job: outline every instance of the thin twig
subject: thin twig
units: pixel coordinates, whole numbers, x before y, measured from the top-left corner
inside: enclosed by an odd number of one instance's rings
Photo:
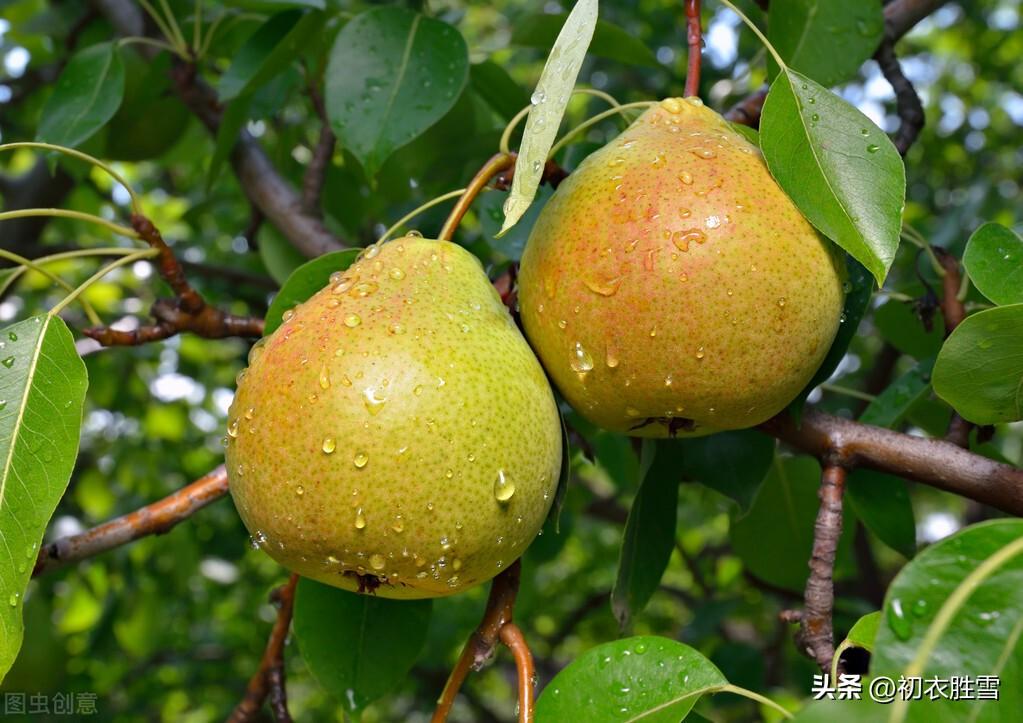
[[[181,265],[152,222],[141,214],[131,214],[132,227],[140,237],[159,252],[156,261],[158,272],[175,294],[174,299],[158,299],[152,306],[150,312],[157,323],[126,331],[103,327],[86,328],[83,333],[106,346],[135,346],[167,338],[182,332],[190,332],[204,338],[245,337],[258,337],[263,335],[264,323],[260,318],[234,315],[207,304],[205,300],[188,282]]]
[[[63,538],[45,545],[41,549],[32,573],[34,577],[69,563],[83,560],[100,554],[148,535],[164,534],[199,510],[224,496],[228,490],[226,469],[221,465],[206,475],[163,499],[79,534]]]
[[[687,32],[688,58],[688,65],[684,93],[685,97],[693,97],[698,96],[701,70],[701,19],[700,15],[701,7],[700,0],[684,0]]]
[[[320,201],[328,166],[333,155],[335,143],[335,137],[328,123],[324,122],[321,128],[319,137],[303,177],[302,198],[303,207],[307,213],[315,215],[322,215],[320,208]]]
[[[533,712],[532,670],[533,666],[524,638],[517,627],[505,636],[501,632],[511,624],[515,600],[518,590],[521,566],[517,560],[493,580],[483,619],[466,643],[459,658],[448,679],[431,720],[432,723],[445,723],[459,691],[471,668],[478,670],[492,657],[498,641],[502,642],[512,650],[520,676],[519,685],[519,723],[532,720]],[[524,683],[521,677],[525,673],[529,673]]]
[[[287,709],[286,700],[284,666],[284,649],[292,618],[295,591],[299,576],[293,573],[285,585],[275,590],[271,595],[271,601],[278,605],[278,613],[260,663],[259,667],[248,683],[245,694],[228,719],[228,723],[246,723],[255,719],[263,704],[269,695],[273,713],[277,723],[291,723],[291,718]]]
[[[820,506],[814,529],[813,549],[809,563],[810,572],[805,588],[803,613],[800,618],[801,629],[798,638],[807,655],[825,671],[829,670],[834,653],[833,621],[834,595],[833,575],[838,544],[842,530],[842,499],[848,471],[837,463],[826,463],[823,469],[821,484],[819,490]]]

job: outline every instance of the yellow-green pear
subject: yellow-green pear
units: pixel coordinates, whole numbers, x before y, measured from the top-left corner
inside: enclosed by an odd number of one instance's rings
[[[781,411],[808,382],[821,363],[837,331],[843,307],[844,260],[827,240],[822,239],[772,178],[757,147],[697,99],[667,99],[649,109],[615,140],[589,156],[560,186],[537,220],[520,263],[519,296],[525,332],[557,387],[581,414],[606,429],[647,437],[705,433],[754,426]]]
[[[411,236],[368,248],[348,271],[335,273],[330,284],[286,316],[285,323],[254,348],[229,413],[227,460],[232,497],[254,542],[284,566],[304,576],[342,588],[396,598],[419,598],[449,595],[489,579],[520,556],[539,531],[553,501],[561,463],[561,430],[556,404],[545,374],[473,254],[452,243]]]

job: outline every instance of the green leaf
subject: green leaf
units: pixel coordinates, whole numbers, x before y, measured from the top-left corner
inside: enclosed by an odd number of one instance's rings
[[[860,648],[872,653],[877,630],[882,620],[882,611],[875,611],[861,617],[851,628],[843,641],[836,647],[833,660],[832,680],[838,680],[835,668],[843,652],[850,648]]]
[[[868,307],[874,286],[870,273],[861,263],[847,256],[846,265],[848,277],[846,286],[848,290],[845,297],[840,326],[826,356],[811,380],[790,404],[789,409],[798,420],[801,416],[805,400],[816,387],[830,378],[844,357],[850,344],[855,337],[862,319]]]
[[[748,510],[774,459],[775,445],[774,439],[755,430],[726,431],[709,436],[683,439],[678,442],[683,448],[681,464],[684,478],[698,482],[731,498],[738,504],[741,512]]]
[[[985,310],[969,316],[955,328],[942,347],[934,367],[933,382],[935,392],[967,420],[976,424],[990,424],[1023,420],[1023,304],[1014,304]]]
[[[296,58],[313,32],[322,29],[323,15],[316,13],[305,13],[294,9],[281,12],[268,19],[248,38],[235,54],[231,64],[219,81],[218,92],[221,101],[226,102],[256,89],[285,68]]]
[[[681,476],[679,461],[681,449],[671,441],[655,442],[645,438],[642,442],[638,491],[631,506],[624,531],[616,578],[611,595],[612,609],[622,629],[626,629],[635,615],[642,611],[659,585],[676,543],[675,534],[677,520],[678,488]]]
[[[347,249],[326,254],[309,261],[296,269],[289,277],[271,303],[265,318],[265,335],[269,335],[280,326],[284,312],[307,299],[327,285],[330,275],[335,272],[347,269],[356,259],[362,249]]]
[[[554,533],[560,534],[561,515],[571,475],[571,447],[568,429],[563,413],[559,407],[558,413],[561,428],[562,446],[562,456],[558,482],[551,508],[548,513],[548,520],[553,519],[554,523]]]
[[[75,348],[71,333],[59,317],[46,315],[33,317],[0,330],[0,543],[0,677],[1,681],[17,657],[23,635],[22,611],[24,596],[47,524],[66,489],[77,454],[87,380],[86,369]]]
[[[905,481],[898,477],[865,469],[857,469],[850,474],[847,484],[847,498],[853,511],[869,530],[887,545],[908,559],[913,557],[916,552],[916,527],[914,513]]]
[[[606,58],[617,62],[663,69],[649,45],[619,26],[603,20],[597,20],[588,52],[596,56]],[[568,17],[568,14],[537,14],[518,20],[515,25],[511,42],[520,46],[544,49],[551,48]]]
[[[72,56],[58,78],[51,94],[44,105],[37,130],[37,140],[70,147],[77,146],[89,138],[113,117],[122,102],[125,80],[124,66],[116,45],[112,43],[101,43],[87,48]]]
[[[831,86],[853,78],[862,64],[873,55],[881,41],[884,30],[884,20],[881,3],[840,0],[772,0],[768,15],[768,39],[789,66],[825,86]],[[772,73],[778,70],[772,62]]]
[[[908,411],[929,392],[931,375],[934,363],[932,358],[920,362],[893,382],[869,404],[859,418],[860,422],[882,427],[893,428],[899,425]]]
[[[270,224],[262,224],[258,234],[258,245],[259,255],[270,276],[279,284],[284,284],[295,270],[306,262],[307,258],[300,252]]]
[[[443,117],[459,98],[468,76],[468,51],[464,40],[456,28],[400,7],[383,7],[369,10],[355,17],[339,33],[330,54],[325,92],[325,104],[331,124],[342,144],[358,158],[369,177],[373,177],[387,158],[398,148],[410,142]]]
[[[345,591],[301,577],[296,590],[293,625],[295,637],[304,660],[319,683],[345,705],[349,711],[357,711],[386,694],[405,679],[420,653],[426,640],[432,609],[432,600],[399,601]]]
[[[500,234],[504,234],[519,221],[532,204],[541,180],[544,166],[570,99],[597,22],[598,0],[578,0],[565,22],[553,46],[531,99],[534,103],[528,115],[519,149],[511,191],[504,205],[504,220]]]
[[[970,237],[963,256],[963,263],[972,282],[983,295],[997,305],[1023,303],[1023,239],[1009,228],[995,223],[987,223],[976,230]]]
[[[733,550],[752,574],[768,583],[794,591],[802,591],[808,575],[807,563],[812,549],[814,527],[819,505],[817,493],[820,483],[821,469],[816,459],[803,456],[791,458],[777,457],[747,513],[733,520],[730,531]],[[844,525],[839,547],[839,563],[847,566],[851,538],[848,525]]]
[[[211,189],[221,170],[235,146],[240,132],[248,120],[252,99],[252,95],[246,95],[228,104],[217,129],[214,152],[206,176],[207,190]]]
[[[616,723],[626,720],[641,720],[645,723],[676,723],[683,720],[702,695],[723,689],[729,683],[718,668],[695,649],[665,637],[638,636],[599,645],[584,653],[564,669],[547,685],[536,704],[536,723],[559,723],[584,719],[589,723]]]
[[[811,79],[796,71],[780,72],[772,84],[763,108],[760,130],[761,147],[771,173],[811,223],[865,266],[882,286],[899,244],[905,193],[905,170],[900,156],[888,137],[858,110]]]
[[[508,73],[502,66],[490,60],[479,63],[473,64],[470,71],[470,80],[471,86],[505,121],[509,121],[523,108],[529,103],[529,97],[526,92]]]
[[[955,720],[1004,721],[1016,720],[1023,707],[1023,613],[1023,520],[994,520],[974,525],[921,551],[898,575],[888,590],[884,606],[884,621],[877,630],[870,670],[871,676],[923,675],[925,680],[931,677],[994,675],[1001,677],[999,702],[930,700],[910,704],[908,720],[949,721]]]
[[[882,337],[899,351],[920,360],[936,357],[942,345],[944,336],[944,324],[939,314],[934,317],[932,328],[928,331],[909,303],[898,301],[889,301],[873,312],[873,321]]]

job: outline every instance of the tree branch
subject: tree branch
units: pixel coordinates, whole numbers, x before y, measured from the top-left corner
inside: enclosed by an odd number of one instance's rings
[[[202,508],[224,496],[228,490],[226,469],[221,465],[198,480],[156,502],[79,534],[63,538],[43,546],[38,556],[32,575],[37,576],[71,562],[77,562],[100,554],[148,535],[164,534]]]
[[[801,630],[798,640],[809,656],[824,670],[829,670],[834,653],[833,622],[834,593],[833,574],[838,544],[842,530],[842,500],[847,474],[846,469],[836,464],[826,464],[823,469],[821,485],[819,489],[820,506],[814,529],[814,539],[811,557],[809,561],[810,574],[805,588],[803,613],[800,617]]]
[[[143,240],[160,252],[155,262],[160,275],[175,293],[175,299],[158,299],[151,308],[151,313],[157,320],[156,324],[125,331],[104,327],[84,329],[84,334],[106,346],[135,346],[162,339],[187,331],[205,338],[221,338],[233,336],[258,337],[263,335],[264,320],[254,317],[243,317],[228,313],[209,305],[205,300],[189,283],[179,262],[156,228],[149,219],[134,212],[131,217],[132,226]]]
[[[434,723],[445,723],[460,689],[471,668],[479,671],[492,656],[499,640],[512,650],[519,676],[519,723],[528,723],[533,720],[533,662],[523,635],[512,621],[514,605],[518,590],[521,567],[521,561],[517,560],[493,580],[484,615],[480,624],[467,641],[457,662],[448,679],[431,720]]]
[[[801,426],[797,426],[786,411],[761,425],[760,429],[805,452],[824,459],[832,450],[841,449],[849,465],[869,468],[919,482],[981,502],[1016,516],[1023,516],[1023,470],[975,454],[946,441],[913,436],[874,426],[858,423],[808,408],[803,415]]]
[[[231,162],[243,190],[254,205],[274,224],[293,246],[309,258],[343,248],[343,243],[327,229],[320,218],[306,212],[299,191],[278,172],[256,140],[242,130],[232,152]],[[221,112],[216,93],[211,87],[196,76],[196,68],[178,63],[172,68],[171,73],[177,93],[182,100],[210,131],[215,133],[219,125]],[[100,9],[122,36],[138,36],[144,33],[143,15],[137,4],[127,0],[95,0]],[[148,60],[161,51],[150,46],[137,44],[132,46]]]
[[[942,279],[942,295],[939,307],[944,318],[945,330],[946,339],[966,317],[965,305],[958,297],[962,280],[958,258],[940,247],[931,247],[945,273]],[[969,448],[969,437],[974,425],[966,420],[953,410],[946,435],[946,440],[960,447]]]
[[[269,695],[272,710],[277,723],[292,723],[286,702],[284,663],[284,648],[290,627],[293,612],[294,596],[298,580],[298,574],[291,574],[287,583],[271,593],[271,599],[278,607],[278,614],[272,629],[259,667],[248,683],[245,694],[228,719],[228,723],[246,723],[254,719]]]

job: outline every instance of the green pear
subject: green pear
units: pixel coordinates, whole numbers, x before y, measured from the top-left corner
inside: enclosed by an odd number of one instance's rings
[[[519,278],[521,316],[526,334],[558,389],[581,414],[605,429],[648,437],[703,434],[753,426],[780,412],[808,382],[821,363],[839,327],[844,300],[845,263],[835,248],[817,233],[771,176],[757,147],[697,99],[667,99],[649,109],[615,140],[589,156],[560,186],[538,218],[523,254]]]
[[[556,404],[545,374],[473,254],[452,243],[411,236],[368,248],[349,270],[334,274],[329,285],[287,315],[281,327],[254,347],[229,413],[227,460],[231,494],[254,543],[291,571],[334,586],[398,599],[447,596],[489,579],[520,556],[539,531],[552,504],[561,464],[561,428]]]

